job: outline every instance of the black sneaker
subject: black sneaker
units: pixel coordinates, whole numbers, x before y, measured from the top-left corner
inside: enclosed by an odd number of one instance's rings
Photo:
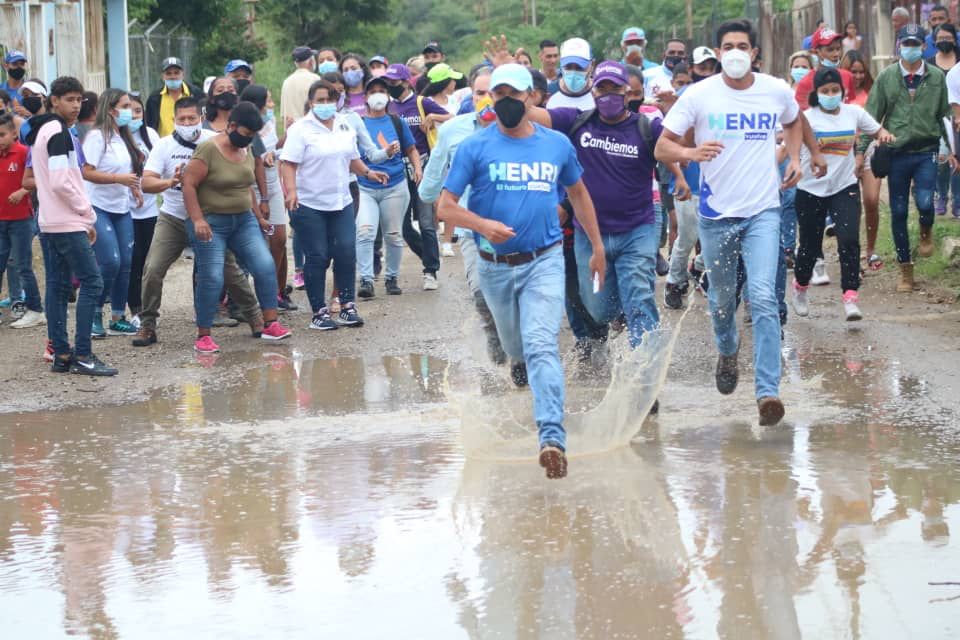
[[[516,362],[511,367],[511,379],[518,388],[526,387],[528,384],[527,368],[525,362]]]
[[[348,303],[342,307],[338,317],[338,323],[343,326],[352,327],[361,327],[364,323],[363,319],[359,316],[354,303]]]
[[[385,287],[387,295],[402,295],[402,290],[399,286],[396,278],[386,278],[385,283]]]
[[[721,394],[728,395],[734,392],[738,383],[738,352],[730,356],[725,356],[721,354],[718,358],[716,373],[716,385],[718,390]]]
[[[364,299],[369,299],[375,296],[374,286],[372,280],[363,280],[360,285],[358,290],[357,297]]]
[[[374,251],[373,258],[374,266],[373,264],[374,272],[374,278],[379,277],[382,271],[382,260],[380,251]]]
[[[92,376],[114,376],[118,374],[118,370],[108,366],[97,358],[95,355],[91,354],[83,357],[74,357],[73,361],[70,368],[70,372],[76,374]]]
[[[314,315],[312,320],[307,329],[323,331],[329,331],[338,329],[339,325],[331,318],[328,308],[323,308]]]
[[[298,305],[292,302],[288,295],[283,295],[278,298],[278,310],[282,312],[295,311],[299,309]]]
[[[656,268],[656,274],[659,276],[666,276],[669,272],[669,264],[658,251],[657,253]]]
[[[664,293],[664,302],[667,307],[671,309],[683,309],[683,298],[688,289],[686,284],[682,285],[673,284],[668,282],[665,286]]]
[[[50,370],[55,373],[69,373],[73,362],[73,354],[69,354],[65,357],[59,356],[55,356]]]
[[[659,403],[659,399],[657,399],[651,407],[649,411],[649,415],[658,415],[660,407]]]

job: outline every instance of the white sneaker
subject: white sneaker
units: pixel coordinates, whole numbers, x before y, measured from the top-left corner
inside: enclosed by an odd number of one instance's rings
[[[141,326],[141,321],[139,315],[139,314],[132,316],[130,320],[130,324],[133,325],[139,332],[139,330]]]
[[[445,242],[442,245],[441,253],[442,257],[454,257],[455,255],[452,244],[453,243]]]
[[[801,287],[794,279],[793,286],[793,306],[796,314],[801,317],[806,317],[809,313],[809,309],[807,291],[808,287]]]
[[[11,324],[11,328],[20,329],[30,328],[46,324],[45,314],[31,310],[28,310],[23,317]]]
[[[438,284],[436,276],[433,274],[427,273],[423,275],[423,291],[432,291],[438,289]]]
[[[817,286],[830,285],[830,278],[826,271],[825,263],[822,259],[818,259],[815,264],[812,276],[810,280],[810,285]]]
[[[855,291],[846,291],[843,296],[843,303],[846,319],[847,322],[859,321],[863,319],[863,315],[858,306],[858,293]]]

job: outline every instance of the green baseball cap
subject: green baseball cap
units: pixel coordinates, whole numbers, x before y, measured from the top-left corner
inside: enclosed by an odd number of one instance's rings
[[[427,73],[427,77],[430,83],[442,82],[448,80],[459,80],[463,78],[463,74],[454,70],[447,63],[439,63],[431,68]]]

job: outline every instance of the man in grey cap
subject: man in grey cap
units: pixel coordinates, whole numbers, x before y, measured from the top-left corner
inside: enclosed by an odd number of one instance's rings
[[[164,59],[161,65],[162,76],[164,83],[163,87],[149,96],[145,108],[144,120],[146,125],[156,130],[161,138],[172,134],[174,130],[174,105],[180,98],[189,96],[202,94],[201,89],[184,81],[184,65],[181,59],[174,57],[169,57]]]
[[[317,51],[307,46],[297,46],[291,54],[296,67],[293,73],[284,80],[281,90],[280,106],[285,128],[289,126],[304,115],[304,110],[310,86],[321,79],[316,72],[317,65],[316,60]]]

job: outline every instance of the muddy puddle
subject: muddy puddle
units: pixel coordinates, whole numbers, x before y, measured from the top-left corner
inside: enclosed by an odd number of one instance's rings
[[[249,369],[228,385],[174,386],[144,402],[121,407],[0,417],[0,615],[4,638],[499,638],[953,638],[960,634],[960,586],[932,586],[929,582],[960,582],[960,443],[956,407],[932,403],[928,381],[910,376],[898,362],[794,345],[785,350],[787,421],[775,430],[755,427],[749,388],[722,399],[710,388],[709,371],[678,371],[661,391],[661,415],[643,422],[629,447],[571,459],[569,480],[547,483],[536,465],[465,458],[459,434],[460,419],[443,388],[447,362],[426,356],[305,361],[292,352],[250,356]]]

